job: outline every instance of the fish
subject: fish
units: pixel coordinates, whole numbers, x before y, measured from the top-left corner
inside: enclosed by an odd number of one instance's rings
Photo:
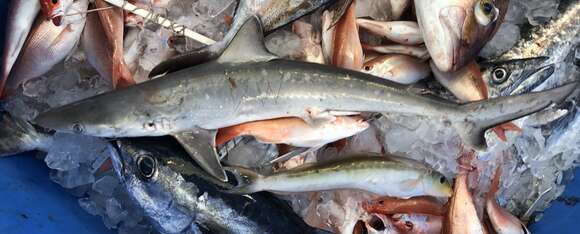
[[[73,1],[71,0],[37,0],[40,4],[41,9],[40,7],[42,13],[47,20],[52,20],[52,21],[55,26],[59,26],[62,24],[62,20],[65,13],[66,7],[71,5]]]
[[[362,44],[363,49],[380,53],[385,54],[399,54],[408,55],[417,58],[421,60],[428,60],[430,56],[428,50],[423,46],[396,45],[374,45]]]
[[[259,17],[262,23],[265,32],[270,32],[289,23],[322,7],[332,4],[337,10],[337,14],[333,16],[331,24],[334,25],[342,15],[349,5],[352,0],[278,0],[239,0],[233,21],[228,31],[222,40],[210,45],[188,53],[176,56],[159,64],[151,70],[148,77],[155,77],[180,70],[215,59],[222,53],[246,21],[253,17]]]
[[[428,77],[431,72],[429,65],[425,62],[407,55],[395,54],[385,55],[379,56],[369,61],[365,62],[362,71],[376,76],[402,84],[412,84]]]
[[[487,85],[487,95],[493,98],[503,96],[517,95],[530,92],[546,81],[554,74],[555,68],[555,63],[546,64],[549,58],[547,57],[532,57],[534,58],[529,58],[495,61],[486,61],[479,64],[483,78]]]
[[[399,229],[401,233],[410,234],[440,234],[442,229],[443,217],[441,216],[428,215],[410,214],[396,214],[391,217],[393,220],[393,225]]]
[[[115,87],[115,81],[112,74],[114,69],[115,63],[113,60],[113,49],[110,43],[108,43],[100,18],[97,14],[88,14],[86,17],[86,23],[85,28],[81,37],[81,44],[89,62],[98,72],[103,78],[107,79],[111,78],[113,87]],[[125,83],[121,82],[119,87],[126,86],[133,84],[131,72],[128,70],[127,66],[121,65],[121,70],[124,75],[122,76],[127,78]],[[117,82],[124,81],[118,79]]]
[[[447,234],[482,234],[487,233],[483,224],[479,217],[474,203],[474,199],[468,185],[468,177],[469,171],[465,169],[460,168],[460,171],[456,177],[453,190],[453,195],[448,202],[448,210],[443,223],[442,233]],[[467,156],[467,158],[475,156],[472,154]]]
[[[355,16],[356,1],[353,0],[350,6],[349,6],[344,14],[336,24],[333,29],[325,29],[328,30],[332,30],[333,34],[331,42],[332,46],[331,54],[328,55],[331,63],[336,66],[342,68],[354,70],[359,70],[363,67],[364,58],[362,46],[359,38],[358,27],[356,24],[356,14]],[[338,13],[333,12],[333,15]]]
[[[325,62],[320,40],[320,35],[318,35],[312,24],[299,20],[292,23],[292,31],[300,38],[300,42],[302,49],[301,55],[298,59],[302,61],[316,63],[324,64]]]
[[[4,91],[6,82],[11,71],[19,55],[34,22],[34,20],[40,10],[40,5],[38,1],[16,0],[10,1],[6,23],[6,29],[4,39],[4,45],[2,55],[2,61],[0,73],[0,98],[4,97]]]
[[[36,127],[27,121],[13,116],[6,112],[1,111],[0,114],[0,157],[12,155],[35,150],[46,150],[52,142],[52,136],[51,134]]]
[[[112,54],[111,59],[112,65],[110,68],[110,78],[112,82],[112,86],[114,89],[127,87],[135,84],[133,77],[126,64],[123,57],[124,49],[123,45],[124,33],[124,14],[122,9],[117,7],[107,9],[103,9],[112,6],[103,0],[95,0],[95,8],[102,8],[98,12],[104,34],[106,38]],[[102,40],[101,43],[105,43]]]
[[[430,215],[440,216],[444,215],[446,211],[444,210],[443,206],[437,199],[433,197],[423,196],[417,197],[412,197],[408,199],[404,199],[393,197],[381,197],[371,201],[364,202],[362,206],[367,212],[372,213],[377,213],[389,215],[405,213],[423,214]]]
[[[278,59],[265,49],[260,23],[257,18],[252,18],[243,27],[229,46],[217,60],[196,66],[123,89],[99,95],[47,111],[38,115],[33,122],[42,127],[58,131],[110,138],[172,135],[184,146],[203,168],[220,178],[226,179],[215,149],[215,130],[226,127],[254,121],[287,117],[299,117],[308,122],[328,120],[328,116],[351,115],[362,112],[396,113],[434,117],[456,129],[467,146],[485,149],[484,131],[493,126],[541,110],[555,102],[560,102],[577,87],[578,83],[572,83],[550,90],[518,96],[506,97],[478,102],[459,104],[419,94],[415,89],[366,74],[325,65]],[[192,145],[205,144],[204,152],[194,151]],[[308,111],[314,108],[322,111],[315,115]]]
[[[494,177],[491,184],[490,189],[487,195],[486,200],[485,209],[491,223],[495,231],[499,234],[529,234],[530,232],[526,227],[518,218],[514,216],[510,213],[502,208],[498,203],[495,196],[500,185],[501,167],[497,166]]]
[[[505,16],[509,0],[433,0],[429,1],[423,0],[415,0],[414,3],[418,23],[424,38],[425,44],[430,54],[432,59],[439,70],[443,72],[453,72],[458,70],[473,60],[488,40],[492,38]]]
[[[410,45],[418,45],[423,43],[423,36],[417,23],[413,21],[390,21],[388,22],[371,20],[369,19],[359,18],[356,22],[358,26],[362,27],[372,33],[386,38],[394,42],[399,44]]]
[[[363,131],[369,127],[369,123],[365,122],[361,117],[337,116],[333,121],[325,121],[319,124],[311,125],[300,118],[284,118],[251,122],[219,129],[216,138],[216,145],[222,145],[228,141],[238,136],[249,135],[254,136],[260,143],[275,144],[286,144],[298,147],[319,147],[328,143],[354,135]]]
[[[172,139],[143,138],[118,140],[113,143],[110,148],[113,167],[122,184],[127,191],[129,196],[144,212],[153,225],[162,233],[179,233],[194,223],[207,233],[278,233],[282,231],[289,233],[322,233],[321,231],[310,227],[299,217],[293,212],[287,203],[276,198],[272,194],[262,193],[245,196],[234,195],[220,192],[231,185],[217,180],[198,167],[189,157]]]
[[[52,67],[66,58],[68,54],[72,51],[79,40],[85,25],[85,17],[80,14],[76,14],[65,17],[61,26],[57,26],[42,16],[38,16],[30,32],[19,57],[16,62],[6,83],[5,92],[8,94],[14,93],[20,85],[29,80],[40,76],[49,71]],[[69,12],[85,12],[88,7],[88,0],[80,0],[73,3],[68,9]]]
[[[270,175],[261,175],[249,169],[240,167],[227,167],[236,177],[238,185],[227,192],[237,194],[249,194],[261,191],[280,192],[286,193],[291,192],[306,192],[342,189],[356,189],[371,192],[381,196],[387,196],[407,198],[409,197],[427,195],[439,197],[449,197],[451,193],[451,188],[446,178],[441,174],[425,165],[413,160],[390,155],[384,156],[368,154],[359,156],[355,155],[343,160],[333,161],[276,172]]]

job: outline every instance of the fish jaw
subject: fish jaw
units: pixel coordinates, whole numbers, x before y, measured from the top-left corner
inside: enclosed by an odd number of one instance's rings
[[[555,64],[545,64],[549,57],[538,57],[534,58],[531,58],[497,61],[481,63],[481,72],[488,87],[489,96],[494,97],[514,95],[520,94],[531,91],[549,79],[555,70]]]

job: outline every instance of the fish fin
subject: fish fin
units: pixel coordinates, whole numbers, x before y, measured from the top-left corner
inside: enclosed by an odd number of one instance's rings
[[[227,179],[225,172],[221,165],[218,154],[215,147],[215,139],[217,131],[201,129],[196,129],[194,130],[185,132],[181,132],[173,135],[186,151],[199,165],[203,169],[213,176],[225,182]]]
[[[321,147],[315,147],[307,148],[299,147],[301,148],[296,148],[293,150],[270,161],[269,163],[272,164],[277,163],[284,162],[290,159],[299,155],[307,153],[317,149]]]
[[[235,63],[258,62],[263,62],[278,58],[269,52],[264,44],[263,31],[261,23],[257,17],[254,16],[245,22],[221,55],[217,60],[220,63]]]
[[[233,167],[225,167],[225,169],[233,174],[236,180],[237,185],[229,190],[224,190],[223,192],[234,194],[240,194],[240,195],[253,193],[257,191],[255,186],[255,182],[261,178],[263,178],[263,176],[254,171],[247,168],[239,167],[231,166]]]
[[[113,65],[112,77],[111,77],[113,85],[113,89],[122,88],[123,88],[136,84],[135,79],[134,81],[133,76],[127,67],[127,66],[123,60],[122,56],[121,58],[113,58]]]
[[[507,122],[495,127],[492,129],[501,141],[507,141],[507,138],[505,132],[510,131],[514,131],[519,132],[523,131],[518,126],[511,122]]]
[[[461,137],[465,145],[478,149],[486,149],[486,142],[484,136],[485,130],[502,123],[506,122],[534,113],[547,107],[553,103],[559,103],[566,99],[578,86],[579,82],[573,82],[568,84],[555,88],[539,92],[535,92],[516,96],[501,97],[480,101],[468,103],[461,105],[455,110],[458,117],[456,120],[451,122]]]

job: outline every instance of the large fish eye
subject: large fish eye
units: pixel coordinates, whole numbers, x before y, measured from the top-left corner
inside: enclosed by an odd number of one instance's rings
[[[157,163],[155,159],[151,156],[147,154],[144,154],[137,157],[136,162],[136,166],[139,176],[143,179],[147,180],[152,178],[155,174],[157,170]]]
[[[499,15],[499,10],[494,4],[492,0],[480,0],[475,4],[474,8],[474,12],[476,20],[480,25],[485,26],[489,25],[491,23],[496,21]]]
[[[443,184],[446,182],[446,178],[443,176],[441,176],[439,181],[442,185]]]
[[[492,70],[491,75],[493,83],[497,84],[501,84],[503,83],[507,80],[508,76],[508,71],[506,68],[502,67],[498,67]]]

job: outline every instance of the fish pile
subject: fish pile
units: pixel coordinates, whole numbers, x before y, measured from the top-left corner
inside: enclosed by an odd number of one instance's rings
[[[125,1],[107,0],[22,0],[10,2],[0,81],[0,156],[35,150],[51,170],[50,178],[79,198],[79,205],[91,214],[101,216],[105,225],[122,233],[279,233],[528,233],[526,225],[561,194],[580,155],[580,3],[566,0],[533,4],[517,0],[300,0],[209,0]]]

